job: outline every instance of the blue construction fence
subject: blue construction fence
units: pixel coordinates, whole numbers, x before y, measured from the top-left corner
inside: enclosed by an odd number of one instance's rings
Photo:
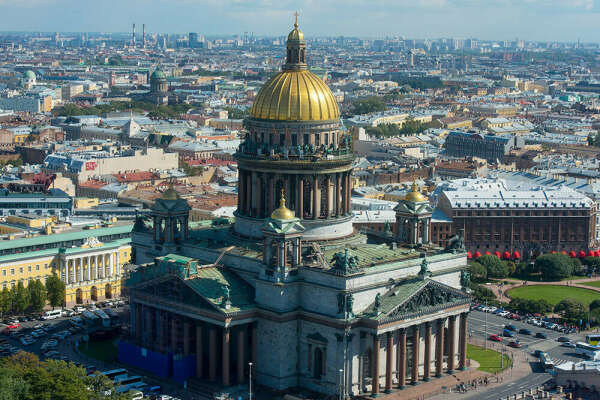
[[[147,371],[160,377],[167,378],[171,378],[176,381],[183,382],[188,379],[195,376],[196,370],[195,355],[184,356],[179,354],[168,353],[164,354],[150,350],[122,340],[120,340],[118,346],[118,357],[119,361]]]

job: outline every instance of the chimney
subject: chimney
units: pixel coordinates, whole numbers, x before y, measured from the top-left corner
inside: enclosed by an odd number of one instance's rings
[[[135,47],[136,47],[136,25],[137,24],[133,23],[132,38],[132,46]]]

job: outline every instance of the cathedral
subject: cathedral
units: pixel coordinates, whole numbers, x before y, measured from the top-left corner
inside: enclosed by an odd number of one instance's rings
[[[130,297],[131,336],[119,344],[119,360],[139,366],[161,376],[223,388],[247,385],[250,374],[254,383],[277,390],[301,388],[329,395],[347,396],[395,391],[466,368],[467,316],[471,299],[467,292],[466,254],[461,237],[456,237],[445,250],[430,243],[431,205],[416,187],[398,203],[396,230],[367,235],[352,226],[350,194],[353,157],[350,135],[341,126],[338,104],[326,84],[308,70],[306,41],[296,22],[287,39],[285,65],[260,89],[245,124],[246,137],[235,154],[239,166],[238,203],[234,222],[222,219],[193,224],[189,222],[190,207],[172,187],[157,199],[149,216],[136,219],[132,241],[135,262],[125,284]]]

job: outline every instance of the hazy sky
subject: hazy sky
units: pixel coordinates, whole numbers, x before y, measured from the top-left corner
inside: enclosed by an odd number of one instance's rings
[[[323,0],[65,0],[0,0],[0,31],[110,31],[117,32],[130,31],[132,22],[136,22],[140,32],[142,23],[146,23],[147,32],[163,32],[182,33],[194,31],[205,35],[250,32],[260,35],[285,35],[290,29],[295,9],[300,12],[300,26],[307,35],[382,37],[402,35],[408,38],[465,37],[503,40],[517,37],[529,40],[570,41],[600,41],[600,0]]]

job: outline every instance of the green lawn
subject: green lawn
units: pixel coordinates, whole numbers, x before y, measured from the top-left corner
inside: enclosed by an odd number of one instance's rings
[[[511,358],[506,354],[503,355],[503,366],[501,369],[501,353],[490,349],[485,350],[481,347],[469,344],[467,344],[467,357],[478,362],[480,365],[479,370],[491,373],[495,373],[507,368],[511,365]]]
[[[90,341],[87,347],[85,342],[81,342],[79,345],[79,351],[84,354],[92,358],[96,359],[100,361],[109,362],[116,360],[118,351],[117,344],[117,339],[109,339],[111,340],[95,341]]]
[[[507,294],[511,297],[533,300],[545,299],[549,302],[554,305],[566,298],[573,298],[587,305],[593,301],[593,300],[600,299],[600,293],[590,290],[579,288],[565,286],[551,285],[525,285],[509,290]]]
[[[584,282],[580,284],[587,286],[596,287],[600,287],[600,280],[598,281]]]

